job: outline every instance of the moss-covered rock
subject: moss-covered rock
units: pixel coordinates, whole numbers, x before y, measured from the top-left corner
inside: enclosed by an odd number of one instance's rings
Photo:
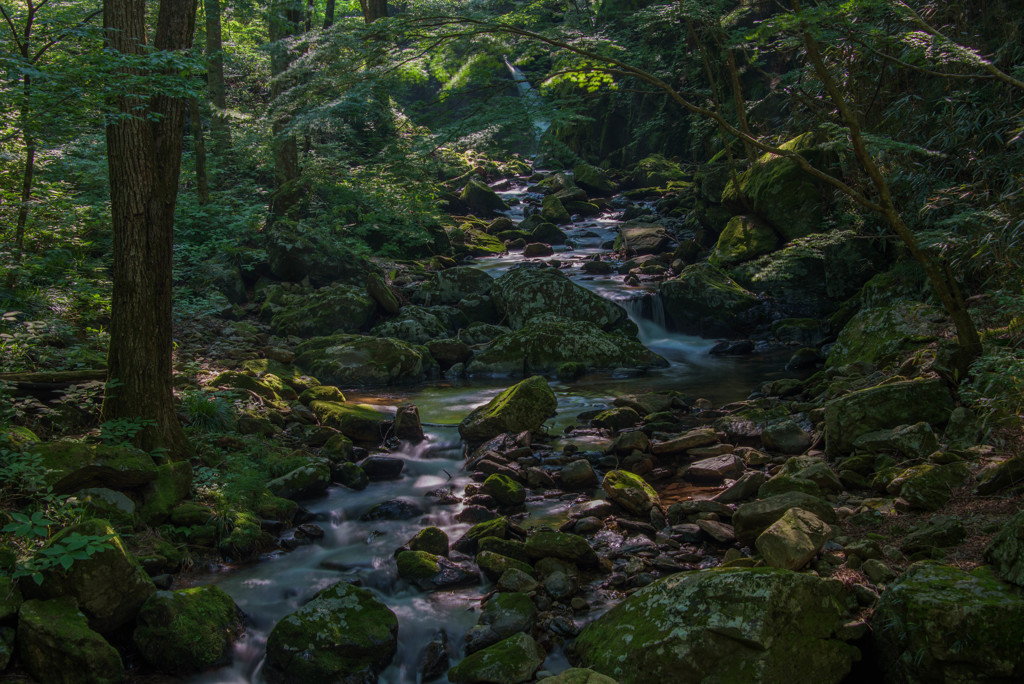
[[[487,272],[466,265],[442,270],[432,274],[425,282],[416,285],[411,297],[415,303],[426,305],[455,305],[465,298],[489,295],[494,280]]]
[[[401,340],[416,345],[424,345],[433,339],[446,336],[448,331],[448,326],[434,314],[420,306],[407,306],[402,308],[396,316],[375,326],[369,333],[374,336]]]
[[[0,447],[15,451],[23,451],[37,444],[41,441],[37,435],[28,428],[23,426],[15,426],[9,425],[0,430]]]
[[[229,661],[231,654],[231,646],[243,630],[241,611],[224,591],[214,585],[173,591],[161,591],[150,597],[140,610],[132,639],[147,662],[162,671],[179,675],[193,673]]]
[[[636,338],[620,334],[606,332],[593,323],[549,316],[539,316],[530,320],[524,327],[497,337],[489,346],[476,354],[466,370],[472,375],[523,375],[533,373],[553,374],[559,372],[565,364],[577,364],[576,369],[597,370],[623,368],[641,370],[664,367],[669,364],[666,360],[644,347]]]
[[[285,474],[267,483],[267,489],[276,496],[293,500],[299,500],[324,495],[331,481],[331,469],[327,462],[319,460],[312,460],[307,464],[294,469]]]
[[[321,385],[305,389],[299,397],[300,401],[307,406],[316,401],[342,402],[346,401],[344,394],[337,387],[330,385]]]
[[[812,513],[799,508],[791,508],[784,513],[782,517],[760,534],[756,541],[756,547],[768,566],[790,570],[799,570],[811,560],[822,548],[831,535],[830,526]]]
[[[504,243],[495,236],[489,235],[482,230],[471,227],[467,227],[460,229],[454,229],[449,233],[455,255],[460,256],[464,255],[482,257],[495,256],[506,251]]]
[[[505,211],[510,207],[498,196],[496,192],[481,181],[473,179],[468,182],[460,194],[460,200],[464,203],[474,212],[482,216],[489,216],[496,212]]]
[[[393,417],[376,409],[372,405],[321,401],[315,401],[310,404],[310,408],[323,426],[334,428],[353,441],[364,443],[377,443],[383,438],[391,424]]]
[[[748,209],[761,217],[782,234],[787,241],[802,237],[821,230],[824,206],[822,191],[814,178],[801,170],[795,161],[766,152],[750,168],[728,183],[722,195],[722,203],[736,211]],[[814,154],[815,140],[813,133],[805,133],[781,145],[781,149],[805,155]]]
[[[679,165],[658,154],[654,154],[642,159],[634,165],[629,177],[630,183],[635,187],[642,188],[666,186],[670,181],[680,181],[685,180],[686,174]]]
[[[573,170],[573,179],[576,185],[584,190],[591,196],[601,197],[609,195],[613,193],[617,190],[617,186],[614,182],[610,180],[605,172],[599,168],[589,164],[583,163],[576,165]]]
[[[553,414],[557,406],[557,401],[546,380],[540,376],[533,376],[505,390],[489,402],[471,412],[459,425],[460,435],[468,442],[482,442],[505,432],[533,431],[539,429],[545,420]]]
[[[376,312],[376,304],[369,296],[364,287],[341,284],[334,284],[314,291],[282,295],[264,305],[263,317],[269,317],[271,327],[277,335],[296,335],[304,337],[358,332],[368,328]]]
[[[507,537],[510,524],[508,518],[500,517],[493,520],[485,521],[472,526],[469,530],[452,545],[453,549],[463,553],[472,555],[477,553],[480,547],[480,541],[485,538],[492,537],[503,540]]]
[[[663,282],[660,291],[666,314],[671,323],[680,331],[707,334],[716,334],[744,330],[750,327],[745,315],[758,304],[757,296],[742,287],[721,270],[709,263],[699,263],[687,266],[677,278]]]
[[[514,569],[532,576],[536,575],[534,568],[527,563],[491,550],[482,550],[476,556],[475,561],[482,572],[492,581],[497,581],[506,571]]]
[[[494,282],[492,294],[499,312],[513,329],[522,328],[531,318],[543,314],[550,314],[572,320],[591,322],[606,331],[614,329],[628,318],[625,309],[576,284],[560,271],[545,265],[523,264],[509,270]]]
[[[621,683],[706,681],[783,683],[795,681],[840,682],[857,656],[856,649],[834,638],[835,630],[843,624],[837,585],[814,577],[772,568],[741,569],[733,568],[680,573],[648,585],[585,628],[571,648],[578,663],[612,677]]]
[[[1024,633],[1024,595],[1019,588],[1002,582],[987,568],[980,568],[969,574],[955,568],[928,562],[913,565],[883,593],[872,618],[874,650],[879,668],[896,681],[919,682],[980,682],[1015,681],[1024,678],[1024,652],[1021,648],[1021,637]]]
[[[33,600],[25,602],[20,609],[17,636],[18,653],[25,668],[37,681],[58,684],[115,684],[123,681],[125,673],[120,655],[101,635],[91,629],[84,614],[80,612],[73,598],[65,596],[49,600]]]
[[[48,549],[60,544],[73,535],[96,537],[109,537],[106,550],[94,554],[87,559],[77,560],[66,570],[54,569],[43,571],[43,584],[31,588],[32,595],[46,599],[64,596],[73,597],[82,611],[88,617],[91,628],[107,634],[132,620],[143,603],[157,590],[136,559],[127,549],[121,539],[106,520],[92,519],[66,528],[53,537],[47,544]]]
[[[296,347],[296,363],[307,372],[330,384],[342,386],[364,386],[410,384],[422,381],[437,372],[437,366],[427,350],[395,339],[355,335],[337,335],[326,337],[313,338]]]
[[[397,650],[398,621],[394,613],[369,591],[341,582],[319,592],[310,602],[277,623],[268,637],[266,666],[276,680],[288,684],[305,684],[309,682],[342,682],[350,684],[371,680],[388,665]]]
[[[546,680],[546,684],[618,684],[614,679],[586,668],[571,668],[559,674]]]
[[[468,656],[448,671],[448,679],[454,684],[521,684],[531,680],[546,658],[545,650],[531,637],[522,632]]]
[[[158,467],[156,479],[145,487],[142,494],[143,501],[139,511],[140,518],[149,525],[154,525],[164,522],[170,515],[172,510],[189,495],[192,486],[193,472],[190,462],[185,461],[166,463]]]
[[[878,366],[888,363],[901,361],[904,355],[938,339],[949,327],[948,318],[941,309],[928,304],[900,301],[890,307],[866,309],[859,312],[844,326],[830,352],[826,363],[826,367],[836,367],[858,362],[865,362]]]
[[[898,475],[890,485],[890,489],[898,488],[899,495],[907,501],[913,508],[928,511],[937,510],[948,501],[951,495],[951,489],[965,484],[970,479],[970,471],[966,464],[961,461],[943,465],[924,464],[907,469]]]
[[[561,245],[566,243],[567,238],[566,234],[553,223],[545,222],[535,226],[528,236],[528,241],[539,242],[550,245]]]
[[[934,378],[893,382],[853,392],[828,403],[825,408],[826,453],[833,459],[850,453],[857,438],[872,431],[925,421],[937,427],[946,424],[954,407],[953,398],[942,380]]]
[[[837,517],[831,505],[821,498],[802,492],[787,492],[756,501],[743,504],[737,508],[733,516],[734,531],[740,541],[746,543],[754,541],[760,534],[792,508],[798,508],[810,512],[830,525],[837,522]]]
[[[146,452],[132,447],[99,445],[91,445],[78,442],[56,441],[33,446],[31,452],[40,456],[40,462],[45,471],[43,477],[45,484],[52,487],[55,493],[66,494],[90,487],[106,487],[117,490],[142,486],[156,479],[158,474],[157,465]]]
[[[334,234],[326,230],[299,230],[286,220],[272,226],[263,232],[265,240],[271,274],[279,280],[298,282],[308,278],[313,285],[319,287],[338,281],[361,286],[370,272],[379,272],[379,268],[363,256],[357,254]]]
[[[438,556],[447,556],[449,551],[449,537],[444,531],[437,527],[432,526],[420,530],[408,543],[409,549],[413,551],[423,551]]]
[[[17,614],[23,602],[23,596],[16,582],[11,576],[4,574],[0,574],[0,623],[4,622]]]
[[[540,214],[544,221],[556,224],[566,224],[570,223],[570,217],[569,213],[563,205],[561,200],[556,195],[548,195],[543,198]]]
[[[599,560],[597,554],[584,538],[578,535],[542,529],[531,534],[526,543],[526,553],[532,559],[554,558],[566,561],[582,567],[593,567],[597,565]]]
[[[614,244],[615,249],[620,249],[631,256],[659,254],[669,249],[672,239],[667,229],[660,223],[652,223],[642,220],[634,220],[622,224],[619,229],[619,233]]]
[[[762,223],[755,217],[741,215],[732,217],[721,234],[708,260],[715,265],[725,267],[748,260],[775,250],[779,245],[779,237],[771,227]]]
[[[660,500],[654,489],[639,476],[624,470],[614,470],[607,472],[602,481],[602,487],[609,500],[613,501],[630,513],[637,516],[646,516],[652,507],[660,505]]]
[[[487,477],[481,487],[482,492],[493,497],[500,506],[511,507],[521,506],[525,502],[526,496],[526,489],[522,484],[501,473],[493,473]]]

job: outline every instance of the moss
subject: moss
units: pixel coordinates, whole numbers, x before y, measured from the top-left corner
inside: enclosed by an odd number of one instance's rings
[[[421,381],[435,370],[434,362],[425,348],[411,345],[400,340],[354,335],[335,335],[307,340],[296,348],[296,365],[327,383],[345,386],[360,386],[416,383]]]
[[[472,210],[486,215],[496,211],[503,211],[508,209],[507,204],[499,197],[495,191],[480,181],[474,179],[469,181],[460,194],[460,200],[469,206]]]
[[[479,547],[480,551],[488,551],[492,552],[527,563],[529,562],[525,544],[519,541],[499,538],[494,536],[487,536],[479,539]]]
[[[67,596],[45,601],[33,600],[25,603],[20,610],[18,630],[18,650],[24,668],[39,682],[60,682],[64,684],[112,684],[123,681],[125,674],[120,655],[102,636],[89,628],[87,621],[72,598]]]
[[[756,295],[746,290],[721,270],[709,263],[698,263],[686,267],[678,278],[661,283],[660,292],[666,308],[666,313],[676,325],[682,328],[691,327],[706,318],[725,321],[735,317],[756,305],[758,301]]]
[[[949,328],[948,319],[942,310],[931,305],[914,302],[900,302],[890,307],[867,309],[856,314],[842,329],[827,358],[826,366],[832,368],[858,362],[865,362],[878,366],[902,360],[903,356],[938,339]]]
[[[145,659],[160,670],[174,674],[185,674],[197,672],[228,660],[232,643],[242,632],[241,614],[234,602],[223,590],[213,585],[170,592],[162,591],[149,598],[139,613],[133,639]]]
[[[418,532],[409,543],[410,550],[427,552],[436,556],[447,556],[449,549],[449,537],[444,531],[437,527],[432,526],[423,529]]]
[[[527,563],[511,558],[502,555],[492,551],[481,551],[476,556],[476,562],[480,569],[487,577],[493,581],[497,581],[506,570],[515,569],[525,573],[536,578],[536,572],[532,566]]]
[[[625,470],[614,470],[608,472],[602,480],[602,488],[610,500],[618,504],[634,515],[646,515],[650,510],[652,506],[659,505],[660,501],[656,491],[639,476]]]
[[[534,674],[544,661],[546,654],[533,638],[523,633],[519,633],[466,657],[448,672],[448,679],[454,684],[473,684],[483,682],[525,682],[531,680]]]
[[[115,489],[141,486],[156,479],[158,472],[156,464],[148,454],[132,447],[93,445],[76,442],[56,441],[33,446],[32,452],[40,456],[41,464],[46,470],[44,477],[45,484],[53,487],[55,493],[70,493],[86,487],[108,487]]]
[[[387,427],[390,423],[392,417],[379,411],[370,405],[322,401],[315,401],[310,404],[310,408],[319,421],[321,425],[335,429],[354,441],[378,443],[383,436]]]
[[[5,426],[0,432],[0,447],[13,450],[24,450],[25,448],[40,442],[39,437],[28,428],[21,426]]]
[[[481,442],[505,432],[516,432],[537,430],[549,416],[554,413],[557,403],[553,392],[544,378],[540,376],[533,376],[505,390],[487,403],[471,412],[459,425],[460,435],[469,442]]]
[[[553,195],[548,195],[543,198],[540,215],[545,221],[557,224],[567,224],[571,221],[569,213],[558,198]]]
[[[353,333],[367,328],[375,315],[377,305],[368,295],[363,287],[335,283],[315,291],[292,295],[285,295],[271,317],[270,324],[275,333],[282,335],[312,336],[339,333]]]
[[[708,260],[716,266],[727,266],[745,261],[775,250],[779,244],[779,238],[773,229],[748,216],[736,216],[731,219],[722,232]]]
[[[428,580],[436,576],[439,571],[438,556],[424,551],[409,550],[400,552],[397,558],[398,573],[400,577],[412,581]]]
[[[158,467],[157,477],[145,490],[143,496],[144,500],[139,512],[140,518],[149,525],[155,525],[163,522],[170,516],[171,512],[191,491],[193,473],[191,465],[186,461],[181,461],[164,464]]]
[[[249,560],[274,543],[274,538],[262,529],[259,520],[251,513],[243,512],[234,514],[231,520],[231,531],[227,536],[222,538],[219,544],[219,548],[222,554],[230,558],[238,560]]]
[[[509,325],[514,329],[520,329],[536,316],[547,314],[566,319],[589,322],[608,332],[628,316],[624,309],[575,283],[559,270],[545,266],[525,264],[510,270],[494,281],[492,295],[499,312],[506,317]]]
[[[487,477],[481,487],[482,492],[491,496],[501,505],[511,507],[523,505],[526,497],[526,491],[523,485],[500,473],[494,473]]]
[[[555,558],[586,567],[592,567],[598,565],[598,556],[583,537],[573,534],[541,529],[534,532],[528,539],[526,543],[526,552],[531,559]]]

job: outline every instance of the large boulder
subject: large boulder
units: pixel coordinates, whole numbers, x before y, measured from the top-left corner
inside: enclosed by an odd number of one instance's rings
[[[900,362],[902,356],[938,339],[949,327],[948,317],[941,308],[918,302],[899,301],[889,307],[865,309],[859,312],[844,326],[830,352],[826,364],[830,368],[857,362],[865,362],[878,366],[891,362]]]
[[[937,427],[945,424],[955,406],[949,390],[941,379],[933,378],[893,382],[849,393],[828,403],[825,408],[825,440],[826,452],[832,459],[850,453],[857,438],[872,431],[925,421]]]
[[[533,376],[505,390],[484,405],[477,408],[466,417],[459,425],[459,434],[468,442],[483,442],[505,432],[535,431],[555,412],[557,401],[546,380],[540,376]]]
[[[71,542],[80,537],[107,538],[105,549],[85,559],[75,560],[68,569],[50,569],[43,572],[43,581],[37,588],[26,584],[24,588],[35,596],[48,599],[68,595],[76,600],[79,608],[88,618],[91,628],[102,633],[111,632],[134,619],[140,608],[150,596],[156,592],[156,588],[137,560],[126,548],[122,540],[106,520],[92,519],[63,529],[49,541],[46,548],[55,548],[59,545]]]
[[[639,476],[624,470],[614,470],[607,472],[602,481],[602,487],[609,500],[619,505],[629,513],[636,516],[646,516],[652,508],[660,505],[660,500],[654,489]]]
[[[749,313],[758,303],[758,297],[742,287],[721,270],[709,263],[700,263],[687,266],[677,278],[663,282],[659,290],[667,317],[672,325],[680,331],[711,335],[723,334],[750,328]]]
[[[488,600],[475,627],[467,634],[467,642],[474,646],[473,651],[492,644],[522,632],[529,633],[536,621],[537,611],[529,594],[518,592],[500,592]]]
[[[460,200],[464,203],[474,212],[483,216],[489,216],[496,212],[505,211],[510,207],[498,196],[496,192],[481,181],[473,179],[469,181],[460,194]]]
[[[460,266],[439,271],[433,274],[424,282],[417,285],[411,299],[417,303],[429,306],[434,305],[454,305],[464,299],[476,296],[488,295],[494,282],[493,278],[484,271],[468,266]]]
[[[497,308],[513,329],[520,329],[533,317],[542,314],[549,314],[573,320],[590,322],[607,331],[616,328],[627,319],[626,311],[621,307],[574,283],[561,271],[544,265],[524,264],[511,269],[494,282],[492,293]]]
[[[377,306],[367,293],[365,287],[336,283],[311,292],[301,291],[294,293],[279,291],[268,292],[268,298],[261,313],[264,318],[269,317],[271,327],[278,336],[294,335],[305,337],[359,332],[367,328],[375,315]]]
[[[831,524],[838,521],[834,510],[828,502],[816,496],[803,492],[791,491],[744,504],[738,507],[733,516],[733,524],[737,538],[743,542],[753,541],[766,529],[782,517],[789,509],[798,508],[812,513],[824,521]]]
[[[874,651],[879,668],[891,681],[910,682],[978,682],[1021,681],[1024,677],[1024,651],[1021,647],[1021,637],[1024,633],[1024,593],[1019,587],[1002,582],[987,568],[980,568],[970,573],[932,562],[922,562],[913,565],[883,593],[872,618]]]
[[[799,570],[819,552],[831,535],[830,526],[812,513],[799,508],[791,508],[779,519],[757,537],[756,547],[768,566],[790,570]]]
[[[312,286],[319,287],[338,281],[362,286],[370,272],[379,272],[379,268],[364,257],[355,253],[337,236],[326,230],[303,230],[282,220],[264,231],[264,236],[271,274],[279,280],[298,282],[308,278]]]
[[[340,582],[319,592],[310,602],[275,625],[267,640],[266,668],[272,680],[290,684],[304,684],[310,682],[338,682],[344,684],[359,684],[376,681],[376,675],[388,665],[397,651],[398,620],[394,613],[368,591],[344,582]]]
[[[469,655],[448,671],[448,680],[454,684],[520,684],[531,681],[534,675],[546,658],[545,650],[530,636],[524,633],[518,633],[493,645]]]
[[[435,555],[425,551],[403,550],[397,556],[397,568],[399,576],[414,584],[423,591],[428,591],[469,586],[478,584],[480,580],[479,572],[455,563],[441,555]]]
[[[686,174],[678,164],[667,159],[659,154],[653,154],[636,163],[629,176],[629,180],[632,185],[640,188],[665,186],[670,181],[681,181],[686,178]]]
[[[182,675],[197,672],[230,661],[231,646],[243,631],[242,613],[229,595],[216,586],[204,586],[174,591],[161,591],[150,597],[140,610],[133,636],[135,644],[147,662],[160,670],[171,674]]]
[[[142,450],[127,446],[90,445],[79,442],[56,441],[32,446],[30,452],[40,456],[40,463],[44,470],[43,482],[53,488],[54,493],[67,494],[86,488],[100,488],[121,489],[142,486],[156,479],[159,471],[151,456]]]
[[[369,332],[372,336],[397,339],[415,345],[424,345],[434,339],[446,337],[448,333],[448,328],[447,324],[430,311],[420,306],[407,306],[402,308],[396,316],[378,324]]]
[[[310,404],[310,408],[322,425],[337,430],[353,441],[378,444],[392,424],[393,416],[382,412],[372,405],[344,402],[315,401]]]
[[[596,553],[582,536],[573,534],[542,529],[533,533],[527,540],[525,548],[527,555],[533,560],[539,560],[545,558],[555,558],[569,562],[582,567],[593,567],[598,565],[599,560]]]
[[[833,637],[842,622],[837,584],[811,576],[770,568],[745,569],[733,568],[678,573],[647,586],[586,627],[571,648],[577,663],[627,684],[655,682],[756,682],[784,684],[795,681],[840,682],[857,656],[857,650]]]
[[[573,170],[573,178],[576,185],[584,190],[591,196],[606,196],[615,192],[617,188],[616,184],[608,178],[604,171],[599,168],[589,164],[583,163],[576,165]]]
[[[537,316],[519,329],[499,336],[473,358],[466,369],[469,374],[508,375],[524,375],[532,373],[554,373],[564,364],[571,363],[588,370],[628,368],[639,370],[666,367],[669,362],[644,347],[636,338],[604,331],[596,324],[585,321],[577,321],[551,316]]]
[[[767,152],[734,180],[730,180],[722,194],[722,203],[738,213],[750,212],[758,215],[775,228],[787,241],[802,237],[821,230],[824,210],[822,191],[814,178],[800,169],[796,161]],[[805,133],[781,145],[781,149],[815,157],[815,139],[813,133]]]
[[[754,217],[741,215],[732,217],[722,232],[708,260],[715,265],[725,267],[748,260],[775,250],[779,245],[779,238],[775,230]]]
[[[417,383],[436,373],[437,368],[427,349],[398,340],[355,335],[337,335],[314,338],[299,345],[296,349],[296,364],[306,372],[326,383],[341,386],[367,386]]]
[[[119,654],[100,634],[90,629],[86,617],[79,610],[73,598],[66,596],[49,600],[33,600],[25,602],[20,608],[17,635],[18,652],[23,665],[36,681],[58,684],[115,684],[124,681],[125,671]]]
[[[659,254],[667,250],[672,242],[671,235],[661,223],[649,223],[638,220],[627,222],[621,225],[615,243],[615,248],[624,250],[627,255],[640,255]]]

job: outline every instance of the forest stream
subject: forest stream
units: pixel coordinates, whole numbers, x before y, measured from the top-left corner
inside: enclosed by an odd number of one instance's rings
[[[438,526],[454,540],[472,526],[455,520],[462,505],[430,505],[423,516],[401,521],[363,521],[359,518],[376,503],[403,498],[424,504],[427,492],[446,487],[458,495],[471,480],[465,469],[464,447],[455,426],[474,408],[489,400],[513,382],[507,378],[476,378],[458,383],[435,383],[406,389],[344,390],[348,398],[392,409],[405,402],[417,405],[427,439],[419,444],[405,444],[386,455],[405,461],[400,480],[372,482],[363,492],[332,485],[326,497],[305,504],[327,534],[315,544],[270,554],[253,565],[237,568],[227,566],[203,580],[217,584],[231,596],[251,621],[245,636],[235,646],[233,665],[197,677],[194,682],[262,682],[261,669],[267,635],[278,620],[298,609],[318,592],[341,579],[371,588],[399,618],[398,654],[379,681],[392,684],[419,682],[419,659],[425,648],[444,630],[453,665],[462,657],[464,638],[479,616],[479,601],[494,584],[424,593],[396,576],[394,552],[426,525]],[[745,398],[760,382],[784,376],[785,352],[768,352],[738,357],[710,356],[714,341],[667,331],[657,294],[624,284],[622,275],[591,276],[579,269],[582,260],[606,253],[618,230],[620,212],[612,211],[592,219],[577,220],[566,232],[571,242],[543,260],[556,260],[573,281],[626,308],[643,344],[669,361],[669,367],[642,374],[627,372],[590,374],[575,382],[551,382],[558,401],[557,413],[545,424],[556,451],[573,444],[581,451],[599,453],[612,439],[591,430],[577,436],[565,429],[576,425],[579,413],[609,408],[614,397],[625,394],[674,391],[708,399],[716,406]],[[562,524],[572,504],[588,501],[588,497],[556,490],[550,493],[532,490],[526,501],[527,516],[519,522],[525,529]],[[514,207],[508,213],[516,224],[523,219],[523,207],[540,200],[523,178],[516,178],[511,188],[499,194]],[[599,616],[615,602],[615,593],[597,587],[600,581],[584,592],[592,609],[575,618],[577,628]],[[476,260],[473,265],[497,277],[525,259],[521,251]],[[597,545],[605,554],[629,552],[627,541],[611,531],[597,534]],[[549,654],[543,668],[555,673],[569,666],[561,650]],[[707,498],[716,488],[682,492],[682,497]]]

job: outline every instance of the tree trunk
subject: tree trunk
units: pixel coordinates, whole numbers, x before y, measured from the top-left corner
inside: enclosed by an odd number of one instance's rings
[[[157,94],[149,103],[149,116],[138,116],[139,98],[121,97],[117,105],[124,116],[106,128],[113,228],[113,287],[107,386],[101,415],[104,421],[139,418],[148,422],[135,439],[142,449],[164,449],[176,457],[188,454],[189,446],[174,409],[172,382],[172,340],[171,307],[173,224],[182,152],[185,100]],[[145,0],[104,0],[104,20],[107,48],[126,55],[142,55],[146,51]],[[154,47],[158,50],[187,50],[191,45],[194,28],[195,0],[160,0]]]
[[[387,0],[360,0],[360,3],[366,24],[370,24],[378,19],[388,17]]]
[[[293,215],[302,197],[297,143],[294,136],[285,134],[290,118],[286,115],[276,114],[273,118],[272,130],[274,137],[273,151],[276,187],[271,203],[272,219]],[[285,39],[300,34],[303,20],[303,8],[301,0],[275,0],[271,6],[269,17],[269,33],[272,44],[271,51],[271,107],[275,106],[287,88],[283,74],[287,71],[291,61],[291,53]]]
[[[206,158],[206,151],[200,110],[196,98],[189,98],[189,114],[194,151],[198,201],[201,206],[209,204],[210,200],[209,185]]]
[[[325,30],[329,28],[333,25],[336,5],[336,0],[326,0],[324,21],[323,28]]]
[[[231,134],[230,123],[226,114],[226,91],[224,73],[220,0],[204,0],[204,6],[206,26],[206,55],[208,62],[207,73],[208,87],[213,113],[211,120],[211,135],[214,151],[220,158],[229,153],[231,146]]]

